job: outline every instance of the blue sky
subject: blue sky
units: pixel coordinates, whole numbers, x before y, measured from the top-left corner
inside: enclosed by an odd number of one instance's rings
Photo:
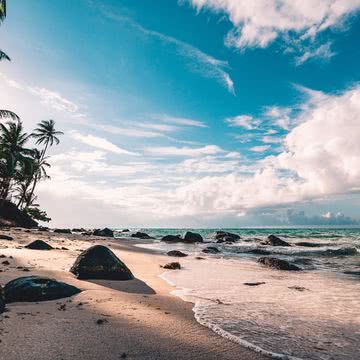
[[[53,118],[66,134],[57,148],[53,148],[52,180],[40,186],[39,201],[58,225],[173,226],[230,226],[287,224],[288,209],[337,221],[342,214],[358,219],[360,169],[359,128],[360,31],[359,0],[311,0],[297,3],[288,0],[251,3],[241,0],[173,0],[121,0],[91,1],[12,0],[8,7],[8,16],[0,30],[1,48],[11,56],[12,63],[1,63],[1,106],[16,110],[30,130],[40,119]],[[69,206],[78,214],[76,220],[69,212]]]

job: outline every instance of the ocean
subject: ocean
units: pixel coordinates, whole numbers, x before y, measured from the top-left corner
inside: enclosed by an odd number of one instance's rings
[[[341,228],[277,228],[213,229],[136,229],[147,233],[156,238],[138,246],[154,249],[162,253],[172,250],[180,250],[190,255],[185,258],[169,258],[169,261],[180,261],[182,270],[164,272],[161,277],[176,287],[173,294],[195,304],[193,309],[196,320],[221,335],[252,349],[279,359],[310,359],[323,360],[358,359],[360,339],[360,228],[351,227]],[[257,263],[257,259],[262,255],[254,254],[254,250],[268,251],[268,255],[286,260],[302,268],[303,272],[293,272],[270,270]],[[189,230],[200,233],[206,241],[202,244],[168,244],[160,241],[161,236],[181,234]],[[241,239],[233,244],[214,244],[210,234],[220,229],[241,235]],[[259,243],[270,234],[274,234],[292,245],[291,247],[264,246]],[[221,252],[215,255],[202,253],[203,248],[210,245],[218,248]]]

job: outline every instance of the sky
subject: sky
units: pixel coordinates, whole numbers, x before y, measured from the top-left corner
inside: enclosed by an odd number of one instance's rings
[[[55,119],[58,129],[64,132],[60,145],[50,148],[51,180],[39,184],[38,201],[52,219],[51,226],[176,227],[239,227],[243,226],[360,224],[360,184],[360,0],[102,0],[10,0],[8,4],[8,16],[0,28],[0,45],[13,61],[0,63],[0,107],[13,110],[20,116],[27,130],[31,131],[41,119]]]

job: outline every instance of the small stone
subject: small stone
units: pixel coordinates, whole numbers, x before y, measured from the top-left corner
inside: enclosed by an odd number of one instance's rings
[[[164,269],[176,270],[181,269],[181,267],[180,263],[176,262],[172,262],[170,263],[169,263],[163,266]]]

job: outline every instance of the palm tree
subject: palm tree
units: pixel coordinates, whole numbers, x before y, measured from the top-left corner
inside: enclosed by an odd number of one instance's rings
[[[21,121],[9,122],[5,125],[0,122],[0,149],[1,169],[0,174],[1,180],[0,197],[4,199],[8,197],[13,181],[17,181],[19,172],[19,168],[24,168],[28,173],[31,166],[31,158],[27,155],[31,155],[31,150],[24,147],[31,136],[25,133]]]
[[[31,205],[30,201],[34,198],[34,193],[36,186],[38,182],[44,179],[50,179],[50,177],[47,173],[46,168],[52,167],[47,161],[49,157],[43,157],[43,153],[37,149],[33,149],[32,160],[33,160],[32,171],[28,177],[25,169],[24,171],[26,180],[25,183],[25,187],[23,187],[23,195],[20,199],[19,204],[18,202],[18,207],[21,207],[24,202],[26,208]],[[28,193],[28,189],[31,184],[32,181],[32,188]]]
[[[44,120],[40,122],[32,135],[35,139],[37,139],[36,143],[37,145],[41,144],[45,145],[42,153],[42,157],[44,157],[46,152],[48,148],[48,146],[53,146],[54,142],[57,146],[60,142],[59,138],[56,136],[63,135],[63,132],[55,130],[55,121],[53,120]]]

